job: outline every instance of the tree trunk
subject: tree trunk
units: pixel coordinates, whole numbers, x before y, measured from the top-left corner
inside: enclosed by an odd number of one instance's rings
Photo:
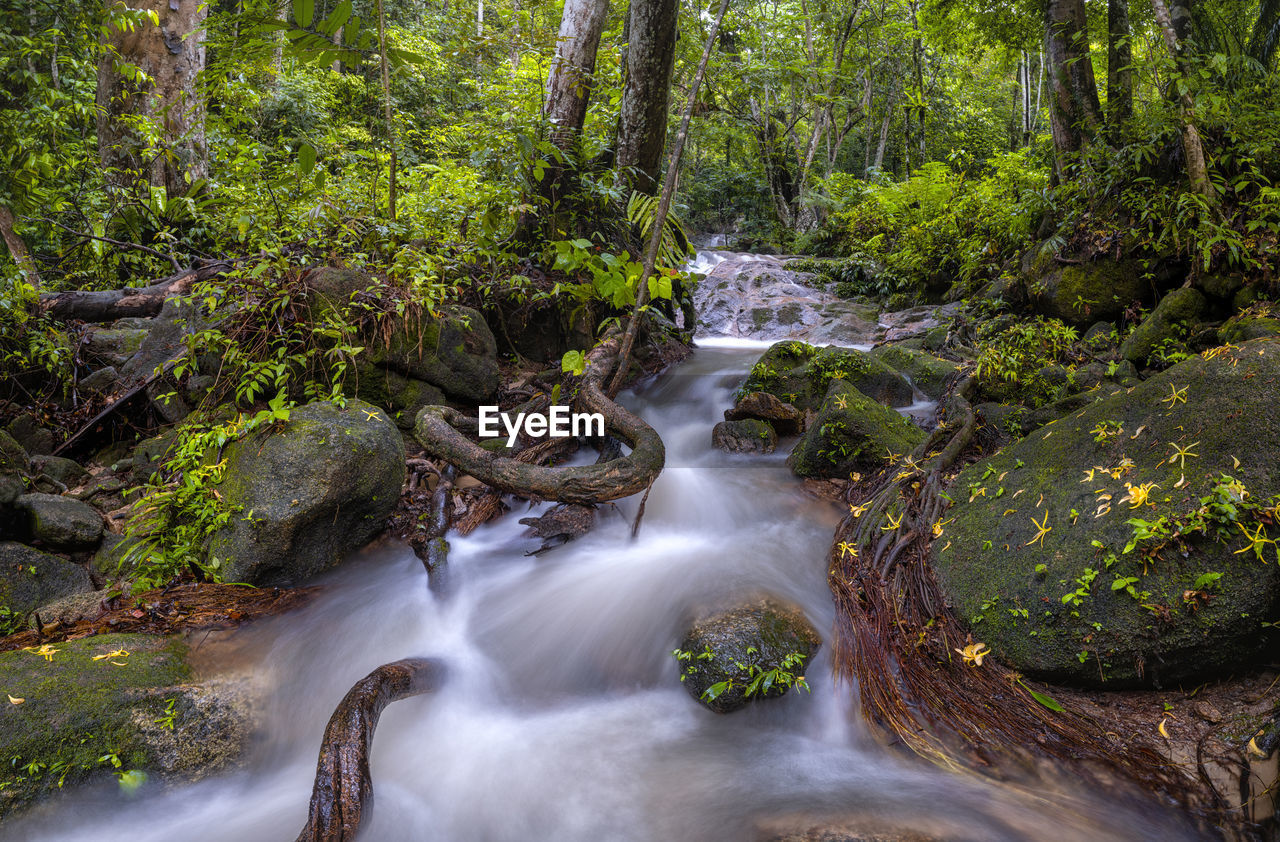
[[[559,31],[557,52],[550,71],[545,112],[551,126],[551,142],[566,155],[573,154],[585,122],[599,42],[608,10],[609,0],[566,0]]]
[[[195,82],[205,64],[204,25],[206,14],[205,0],[137,0],[135,6],[158,15],[159,27],[145,21],[131,31],[111,30],[107,36],[108,44],[98,65],[97,126],[99,150],[108,184],[129,190],[142,183],[164,188],[170,198],[186,194],[190,183],[204,178],[208,166],[204,130],[204,106]],[[139,117],[156,123],[162,148],[149,150],[131,123]],[[120,71],[123,64],[138,67],[149,80],[138,86]]]
[[[1108,0],[1107,105],[1107,121],[1113,126],[1118,126],[1132,116],[1134,90],[1128,0]]]
[[[629,11],[625,77],[622,94],[616,163],[619,168],[633,167],[632,185],[636,190],[651,195],[655,193],[666,140],[670,82],[674,66],[679,0],[631,0]]]
[[[1177,98],[1182,120],[1182,139],[1186,170],[1193,189],[1212,206],[1217,206],[1217,195],[1208,176],[1206,160],[1201,139],[1195,121],[1195,102],[1190,92],[1186,91]],[[1183,52],[1184,39],[1190,25],[1189,8],[1183,3],[1174,2],[1172,12],[1164,0],[1152,0],[1153,10],[1167,48],[1175,62],[1179,75],[1185,79],[1188,74],[1186,58]]]
[[[383,0],[377,0],[378,28],[381,80],[383,97],[385,125],[389,154],[389,189],[388,212],[389,218],[394,222],[397,217],[397,155],[389,77],[384,6]],[[482,14],[483,6],[479,6]]]
[[[34,261],[31,257],[23,241],[16,233],[13,228],[14,218],[8,206],[0,204],[0,236],[18,268],[25,276],[28,283],[38,290],[40,285],[40,278]]]
[[[1052,80],[1052,100],[1050,104],[1050,119],[1055,151],[1055,173],[1061,179],[1067,159],[1086,145],[1092,138],[1101,122],[1101,108],[1090,56],[1084,0],[1047,0],[1046,17],[1049,67]]]

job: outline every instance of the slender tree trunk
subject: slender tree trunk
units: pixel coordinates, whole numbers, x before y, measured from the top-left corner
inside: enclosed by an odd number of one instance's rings
[[[10,208],[4,205],[0,205],[0,237],[9,251],[10,255],[19,269],[26,277],[27,282],[38,290],[40,286],[40,279],[35,263],[31,257],[23,241],[13,229],[14,219]]]
[[[377,0],[378,30],[381,78],[383,91],[385,124],[390,161],[389,174],[388,215],[393,222],[397,217],[397,152],[390,87],[385,24],[384,0]]]
[[[919,165],[924,163],[926,152],[926,142],[925,129],[926,119],[925,88],[923,80],[923,45],[918,20],[918,3],[913,1],[911,6],[912,26],[915,34],[913,40],[913,55],[914,73],[918,102],[915,110],[918,118],[918,141]]]
[[[1107,105],[1107,121],[1113,126],[1120,125],[1132,116],[1134,88],[1132,64],[1131,33],[1130,29],[1128,0],[1108,0]]]
[[[1092,138],[1101,122],[1101,109],[1090,54],[1084,0],[1047,0],[1046,17],[1049,67],[1051,75],[1053,96],[1050,105],[1050,120],[1055,149],[1055,173],[1061,179],[1067,159],[1086,145]]]
[[[521,12],[522,12],[521,0],[513,0],[513,20],[510,43],[510,60],[513,78],[518,73],[520,62],[520,38],[521,34],[520,21]]]
[[[666,141],[670,86],[675,57],[679,0],[631,0],[628,13],[628,34],[616,161],[618,168],[633,168],[632,185],[636,190],[651,195],[655,192]]]
[[[551,125],[551,142],[568,155],[574,153],[585,121],[593,79],[598,47],[609,5],[609,0],[566,0],[559,30],[557,51],[550,72],[545,113]]]
[[[887,147],[893,112],[895,105],[895,96],[891,93],[886,100],[884,115],[880,126],[879,139],[874,159],[873,167],[877,170],[882,169]]]
[[[1207,165],[1202,143],[1195,121],[1195,104],[1192,95],[1188,91],[1177,97],[1182,121],[1182,138],[1185,164],[1188,177],[1194,190],[1202,196],[1213,206],[1217,206],[1217,195],[1208,176]],[[1152,0],[1153,10],[1167,48],[1177,67],[1179,75],[1185,79],[1188,72],[1186,58],[1182,51],[1183,39],[1190,26],[1189,9],[1182,3],[1175,3],[1172,12],[1164,0]]]
[[[109,185],[131,189],[141,182],[165,189],[169,197],[186,194],[189,184],[205,177],[207,166],[204,129],[204,106],[195,82],[205,63],[204,24],[206,17],[205,0],[135,0],[135,6],[158,15],[159,27],[147,21],[130,31],[110,30],[98,69],[97,124],[99,151]],[[130,123],[139,116],[156,123],[163,148],[148,150]],[[122,65],[136,65],[149,80],[139,87],[122,70]]]

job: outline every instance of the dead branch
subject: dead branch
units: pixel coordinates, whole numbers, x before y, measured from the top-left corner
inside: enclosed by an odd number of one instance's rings
[[[307,823],[296,842],[350,842],[355,839],[362,822],[373,809],[373,787],[369,767],[369,751],[381,713],[391,702],[432,691],[440,686],[444,669],[442,663],[434,659],[410,658],[381,666],[355,684],[338,705],[328,723],[321,746]]]

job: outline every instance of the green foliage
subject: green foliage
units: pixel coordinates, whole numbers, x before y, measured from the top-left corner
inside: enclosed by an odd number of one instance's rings
[[[1078,333],[1058,320],[1037,318],[1033,320],[1018,321],[982,338],[974,375],[983,394],[1000,401],[1038,406],[1057,397],[1058,387],[1044,377],[1043,370],[1048,366],[1072,361]]]
[[[745,697],[764,696],[774,690],[774,695],[781,695],[794,686],[809,690],[809,686],[803,674],[795,674],[804,668],[807,656],[798,652],[792,652],[782,658],[777,666],[766,668],[756,661],[760,651],[755,647],[747,647],[746,654],[750,660],[746,662],[738,661],[733,662],[739,674],[712,684],[701,694],[704,700],[711,701],[736,688],[741,688]],[[701,663],[714,659],[715,655],[709,646],[704,646],[704,652],[696,653],[680,649],[673,650],[672,654],[682,665],[681,682],[689,675],[697,673]]]

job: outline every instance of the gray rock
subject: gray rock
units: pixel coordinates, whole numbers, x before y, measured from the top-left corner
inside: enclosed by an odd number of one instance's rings
[[[690,657],[680,660],[681,680],[693,698],[716,713],[727,713],[740,709],[753,700],[783,696],[790,687],[776,685],[747,695],[748,687],[757,674],[779,668],[797,677],[803,677],[805,668],[821,646],[821,638],[798,607],[766,598],[710,615],[696,622],[686,635],[679,649]],[[707,693],[719,683],[723,689],[713,698],[708,698]],[[798,662],[788,667],[783,664],[788,658],[799,655]]]
[[[1204,312],[1206,304],[1204,296],[1195,288],[1179,288],[1164,296],[1149,315],[1134,329],[1121,345],[1120,352],[1122,358],[1140,366],[1146,365],[1156,351],[1166,342],[1187,338],[1191,324]]]
[[[1149,273],[1143,262],[1136,259],[1117,262],[1104,259],[1073,265],[1060,265],[1051,254],[1037,247],[1029,251],[1023,262],[1023,273],[1030,299],[1038,312],[1078,327],[1084,327],[1100,320],[1115,322],[1134,301],[1149,302],[1158,279],[1148,279]]]
[[[27,454],[40,455],[52,453],[55,445],[53,433],[42,426],[34,415],[30,412],[21,414],[14,418],[5,429],[11,438],[24,449]]]
[[[88,478],[89,474],[82,466],[70,459],[53,456],[38,456],[32,459],[32,469],[33,473],[43,474],[69,488],[73,487]]]
[[[62,597],[72,594],[91,590],[90,576],[85,568],[17,542],[5,541],[0,543],[0,607],[7,607],[13,615],[22,616]]]
[[[360,401],[349,401],[345,409],[331,402],[314,403],[293,411],[289,420],[275,431],[231,444],[224,452],[227,467],[219,489],[225,503],[237,511],[230,524],[213,536],[208,551],[209,562],[220,564],[224,581],[269,585],[298,582],[334,566],[377,535],[398,500],[405,475],[404,450],[400,433],[382,411]]]
[[[125,328],[109,328],[97,327],[87,331],[83,350],[86,357],[100,364],[112,366],[122,365],[141,349],[143,342],[149,333],[149,329]]]
[[[730,410],[725,410],[725,421],[752,419],[767,421],[780,435],[790,435],[799,433],[803,429],[804,419],[803,415],[796,407],[784,402],[774,395],[767,392],[748,392],[741,397]]]
[[[91,548],[97,544],[104,530],[103,520],[98,511],[89,505],[72,497],[39,493],[31,493],[18,498],[17,506],[27,512],[29,533],[31,537],[53,548],[68,550]]]
[[[802,477],[847,479],[851,473],[877,470],[887,464],[892,453],[900,456],[910,453],[924,438],[924,432],[909,422],[903,415],[872,400],[843,380],[836,380],[832,384],[816,416],[787,459],[793,472]]]
[[[120,376],[118,370],[113,366],[107,366],[93,372],[79,381],[79,386],[86,392],[94,394],[110,394],[115,390],[119,382]]]
[[[496,341],[482,315],[474,309],[459,306],[441,307],[436,317],[423,313],[405,316],[394,325],[384,344],[374,341],[367,351],[370,362],[379,367],[392,370],[406,377],[432,384],[458,400],[488,401],[496,394],[499,380]]]
[[[442,391],[429,383],[405,377],[395,372],[366,363],[359,366],[357,393],[361,399],[383,409],[401,429],[412,430],[418,412],[424,407],[444,404],[446,400]]]
[[[956,363],[940,359],[922,351],[903,347],[897,344],[887,344],[876,347],[870,352],[872,356],[908,377],[915,386],[928,397],[936,399],[942,395],[946,382],[959,367]]]
[[[778,434],[768,422],[758,419],[725,420],[716,424],[712,432],[713,446],[730,453],[771,453],[777,448]]]
[[[0,471],[14,471],[24,473],[30,473],[30,461],[26,450],[7,432],[0,430]]]
[[[831,384],[837,380],[843,380],[871,399],[892,406],[905,406],[912,403],[913,393],[911,386],[899,373],[869,353],[854,349],[833,347],[817,348],[800,342],[786,341],[773,345],[753,366],[739,391],[745,395],[755,391],[769,393],[801,410],[816,409],[822,402]]]

